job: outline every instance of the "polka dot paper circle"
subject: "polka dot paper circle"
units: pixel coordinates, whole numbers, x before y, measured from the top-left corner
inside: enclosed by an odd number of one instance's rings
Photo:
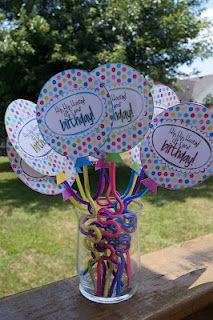
[[[5,117],[6,130],[9,138],[13,146],[23,160],[32,168],[43,175],[48,175],[53,176],[60,172],[66,173],[70,179],[74,182],[76,172],[75,171],[72,161],[55,152],[44,140],[39,130],[36,118],[36,106],[33,102],[21,99],[19,99],[14,101],[8,106]]]
[[[12,168],[20,180],[33,190],[43,194],[50,195],[56,195],[62,193],[63,189],[64,189],[62,185],[57,186],[55,177],[51,176],[45,176],[34,170],[25,163],[17,153],[13,147],[10,141],[8,139],[6,148],[7,150],[7,154]]]
[[[99,67],[91,72],[92,74],[100,80],[106,87],[109,91],[112,100],[114,113],[113,118],[113,129],[102,149],[103,150],[108,153],[119,153],[124,152],[133,148],[140,142],[147,131],[153,115],[153,103],[148,84],[142,75],[134,69],[128,66],[119,63],[117,64],[107,64]]]
[[[120,154],[120,155],[124,162],[127,166],[132,167],[134,162],[135,164],[136,162],[138,169],[139,173],[140,172],[142,168],[140,156],[140,144],[138,145],[132,149],[124,153]]]
[[[170,108],[157,116],[153,121],[150,128],[141,145],[141,155],[142,165],[147,175],[159,185],[165,188],[172,189],[177,189],[194,186],[201,183],[211,175],[213,174],[213,114],[205,107],[201,105],[193,103],[183,103]]]
[[[179,99],[176,94],[172,89],[165,85],[161,84],[154,84],[152,88],[151,93],[153,98],[154,106],[154,112],[153,117],[157,116],[159,114],[170,107],[171,107],[179,103],[180,103]]]
[[[112,115],[113,113],[111,100],[108,92],[100,82],[86,71],[77,69],[71,69],[59,73],[49,79],[43,87],[38,98],[37,109],[37,118],[38,124],[44,138],[51,147],[59,153],[68,157],[75,159],[91,155],[103,146],[111,130],[112,124]]]
[[[141,165],[140,156],[140,145],[137,145],[137,146],[130,150],[129,153],[134,162],[135,162]]]

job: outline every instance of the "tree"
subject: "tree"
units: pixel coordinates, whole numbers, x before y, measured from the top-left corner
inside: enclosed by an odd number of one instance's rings
[[[213,94],[212,93],[208,93],[210,94],[207,94],[205,98],[203,99],[203,103],[208,107],[209,106],[213,106]]]
[[[211,48],[209,44],[201,40],[194,41],[200,31],[207,27],[207,23],[199,18],[204,1],[198,0],[103,0],[38,0],[34,1],[6,0],[0,2],[0,97],[1,101],[0,116],[1,122],[6,107],[10,101],[20,97],[36,101],[40,88],[49,77],[61,70],[72,67],[84,68],[90,70],[100,64],[108,62],[121,62],[129,64],[155,80],[163,82],[167,82],[175,77],[178,73],[178,66],[186,62],[191,63],[195,57],[207,55]]]

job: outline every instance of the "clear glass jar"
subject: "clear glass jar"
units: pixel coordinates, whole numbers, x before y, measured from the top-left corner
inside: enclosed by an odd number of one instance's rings
[[[140,265],[139,227],[138,229],[140,215],[142,210],[142,204],[138,202],[134,201],[128,206],[128,211],[122,214],[103,214],[95,216],[79,213],[78,218],[79,221],[78,228],[77,269],[80,280],[79,289],[83,296],[95,302],[102,303],[117,303],[131,298],[137,289],[139,279]]]

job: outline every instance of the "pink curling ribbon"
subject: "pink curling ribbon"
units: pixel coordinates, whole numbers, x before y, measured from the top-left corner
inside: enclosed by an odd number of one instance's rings
[[[110,203],[107,201],[106,203],[102,203],[100,200],[100,198],[104,191],[105,187],[105,181],[106,183],[105,178],[104,176],[101,180],[101,183],[99,195],[96,201],[97,204],[102,207],[108,206]],[[110,187],[110,182],[108,188],[108,189],[112,187]],[[107,200],[107,195],[106,198]]]
[[[110,195],[112,190],[111,188],[111,184],[109,184],[106,194],[106,199],[109,205],[113,205],[114,202],[110,199]]]
[[[101,296],[103,294],[102,290],[103,292],[102,277],[104,280],[105,275],[104,274],[104,269],[105,263],[104,265],[104,260],[112,260],[112,259],[115,255],[115,249],[110,245],[106,243],[102,243],[101,246],[103,247],[103,251],[109,250],[110,251],[110,255],[108,256],[104,255],[98,259],[97,266],[97,287],[96,294],[97,296]],[[106,271],[105,272],[106,274]]]
[[[97,265],[97,286],[96,295],[99,296],[101,295],[101,282],[102,266],[102,258],[101,256],[98,260]]]
[[[106,194],[106,202],[104,203],[102,203],[99,199],[101,195],[102,194],[103,194],[105,186],[105,179],[102,179],[101,184],[101,191],[98,198],[96,202],[97,202],[98,205],[102,207],[106,207],[110,205],[113,205],[113,201],[111,201],[110,196],[112,190],[111,185],[111,179],[109,176],[109,183],[108,188]],[[109,168],[110,163],[106,163],[104,159],[100,159],[99,161],[100,161],[98,169],[102,164],[103,166],[103,168]]]
[[[110,255],[108,256],[105,255],[101,257],[105,260],[112,260],[112,258],[113,258],[115,254],[115,250],[110,244],[104,243],[102,245],[105,250],[109,249],[108,250],[110,251]]]
[[[105,159],[99,159],[96,164],[95,169],[95,170],[99,170],[103,168],[109,168],[109,164],[106,162],[105,163]]]
[[[102,235],[103,235],[110,238],[116,238],[121,232],[121,228],[120,226],[116,221],[112,220],[103,221],[99,218],[100,216],[97,217],[100,219],[101,224],[105,225],[106,226],[114,226],[116,230],[116,231],[112,233],[113,232],[109,232],[105,230],[102,230]]]
[[[141,183],[152,192],[155,193],[157,193],[157,188],[158,186],[156,182],[149,178],[147,178],[143,180],[142,181]]]
[[[119,196],[116,191],[116,164],[112,162],[113,163],[109,163],[109,185],[108,192],[106,196],[106,197],[109,203],[110,199],[109,197],[111,192],[119,204],[119,210],[116,212],[113,211],[107,208],[103,208],[99,209],[98,214],[105,213],[107,213],[111,215],[120,214],[124,211],[124,205],[123,201]],[[108,204],[112,204],[111,202]]]
[[[108,205],[113,205],[114,203],[110,198],[111,190],[112,192],[111,188],[111,184],[110,183],[106,192],[106,201],[108,202],[104,203],[99,202],[101,201],[96,202],[103,207],[110,206]]]

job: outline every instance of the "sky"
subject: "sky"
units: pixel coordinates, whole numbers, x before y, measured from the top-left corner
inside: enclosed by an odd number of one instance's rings
[[[213,74],[213,56],[210,58],[206,59],[202,61],[201,60],[200,58],[195,59],[195,60],[189,67],[185,65],[179,68],[180,70],[190,75],[194,68],[195,69],[201,72],[196,76],[202,76],[210,74]],[[213,0],[209,0],[206,6],[206,9],[202,14],[203,17],[206,17],[213,22]],[[212,29],[212,33],[213,35],[213,31]]]

